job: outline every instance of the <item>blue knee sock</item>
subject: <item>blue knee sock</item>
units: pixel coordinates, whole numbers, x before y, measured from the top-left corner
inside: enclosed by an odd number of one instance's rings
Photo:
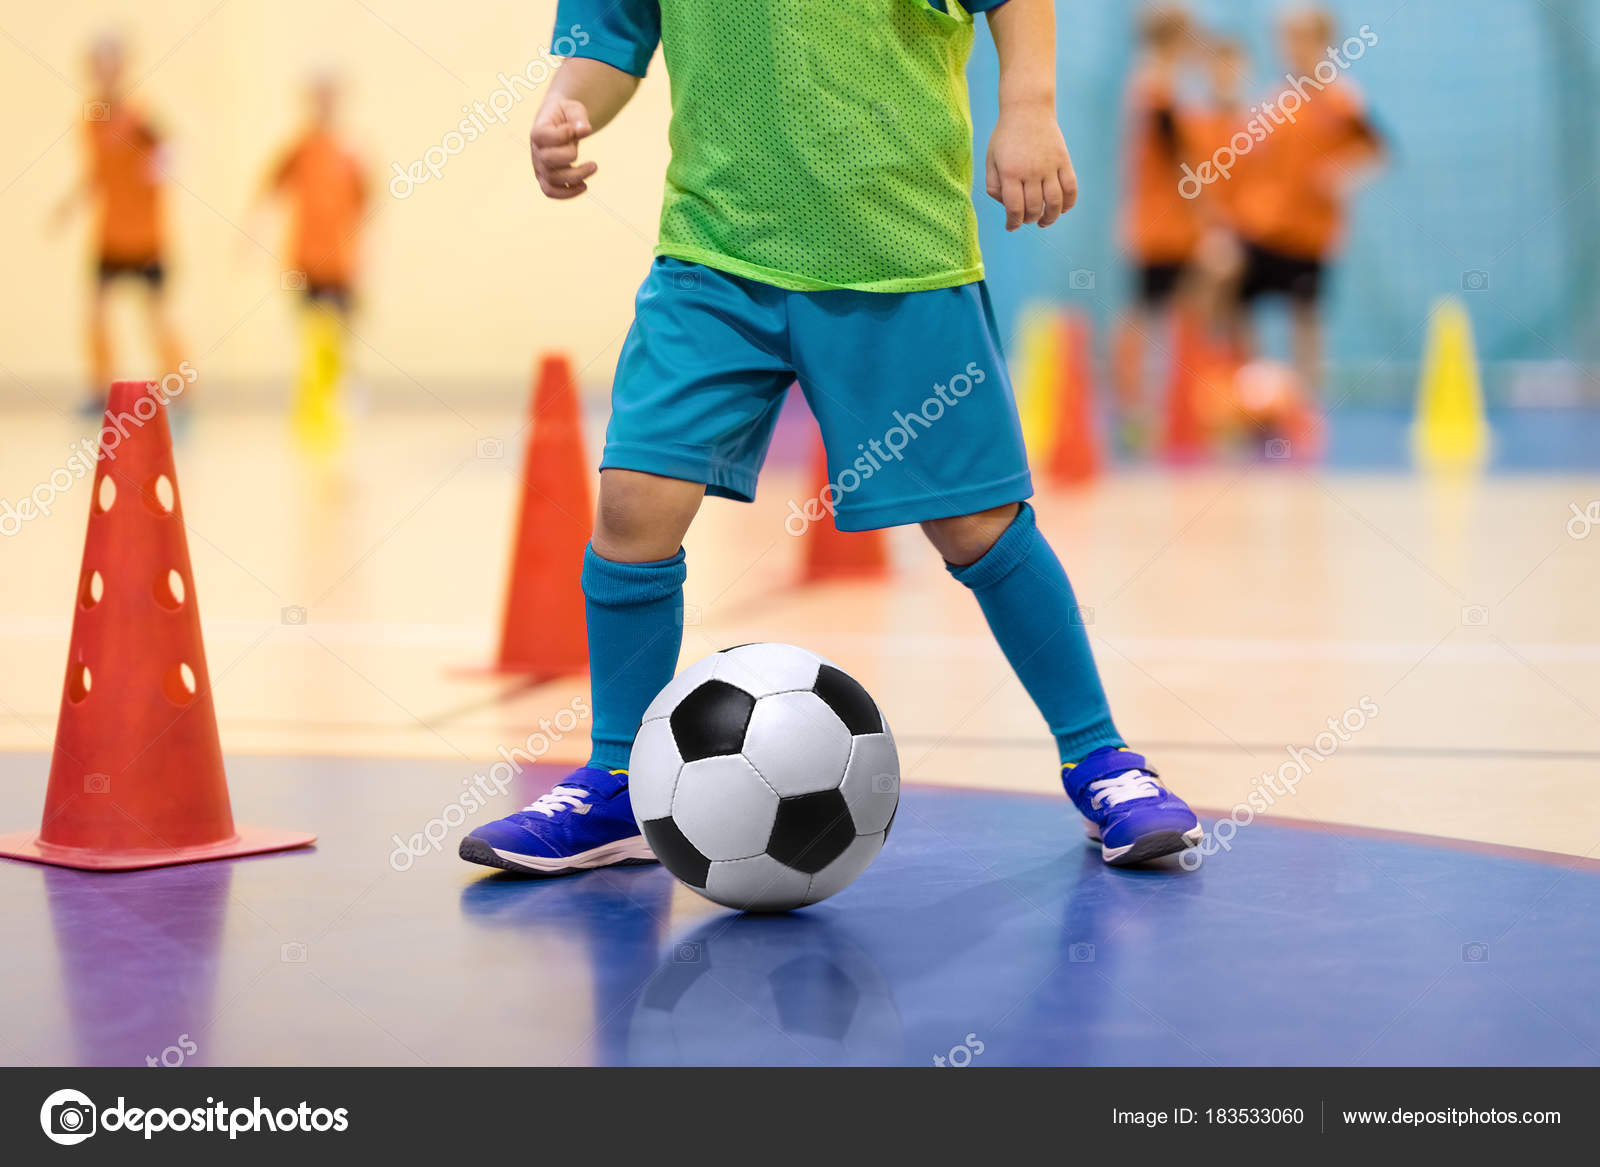
[[[593,709],[591,765],[611,769],[626,769],[636,733],[648,704],[673,677],[682,642],[682,586],[687,575],[683,550],[671,559],[644,563],[618,563],[601,558],[588,546],[580,579],[585,601]]]
[[[1024,502],[1016,518],[988,552],[972,564],[962,567],[947,565],[953,576],[973,591],[999,645],[1055,736],[1062,761],[1075,763],[1097,748],[1125,744],[1115,728],[1069,581],[1057,557],[1038,530],[1032,508]]]

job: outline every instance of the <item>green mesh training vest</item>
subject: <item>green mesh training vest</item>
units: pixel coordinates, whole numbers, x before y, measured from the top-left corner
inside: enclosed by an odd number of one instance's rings
[[[661,0],[662,44],[671,90],[670,159],[657,252],[795,291],[843,288],[899,292],[954,286],[983,278],[971,193],[972,133],[965,70],[973,39],[973,20],[952,0],[948,15],[924,0]]]

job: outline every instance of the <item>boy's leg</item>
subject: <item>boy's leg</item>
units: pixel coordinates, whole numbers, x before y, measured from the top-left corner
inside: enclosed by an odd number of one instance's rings
[[[614,468],[603,470],[593,540],[587,550],[582,575],[589,647],[593,717],[591,767],[626,770],[634,737],[649,702],[672,680],[682,643],[682,586],[687,574],[681,542],[704,497],[703,484]]]
[[[944,558],[951,575],[972,590],[1001,649],[1050,728],[1063,763],[1075,764],[1097,749],[1125,745],[1114,724],[1073,591],[1060,562],[1036,526],[1031,506],[1010,504],[972,515],[926,521],[921,527]]]

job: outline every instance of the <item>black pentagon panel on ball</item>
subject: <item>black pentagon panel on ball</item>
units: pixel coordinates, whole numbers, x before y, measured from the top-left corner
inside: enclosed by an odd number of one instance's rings
[[[881,733],[884,728],[882,716],[872,698],[862,686],[846,673],[830,665],[822,665],[813,688],[814,693],[832,709],[853,735]]]
[[[703,890],[706,885],[710,862],[682,833],[670,817],[642,822],[641,829],[651,849],[672,874],[685,883]]]
[[[851,844],[856,836],[854,824],[842,792],[834,789],[826,791],[780,799],[766,851],[770,857],[798,871],[814,875],[836,860]]]
[[[695,688],[675,707],[669,718],[673,737],[684,763],[704,758],[738,754],[743,746],[746,728],[755,706],[755,698],[740,688],[719,680],[710,680]]]

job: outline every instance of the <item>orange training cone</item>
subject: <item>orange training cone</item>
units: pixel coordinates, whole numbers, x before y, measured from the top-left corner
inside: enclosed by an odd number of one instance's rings
[[[164,406],[153,382],[119,381],[111,385],[100,448],[42,824],[38,833],[0,836],[0,855],[80,869],[128,870],[302,847],[315,839],[311,834],[236,828],[231,813]]]
[[[522,674],[539,681],[584,672],[588,665],[584,608],[580,582],[584,552],[592,533],[592,508],[588,478],[591,468],[585,455],[580,411],[573,370],[565,355],[545,355],[539,364],[522,475],[522,490],[497,663],[497,671]]]
[[[830,512],[809,525],[805,537],[801,582],[812,583],[841,579],[880,578],[888,573],[888,553],[883,531],[843,532],[838,529]],[[816,443],[811,480],[816,484],[812,497],[828,503],[829,499],[823,497],[825,490],[831,497],[835,489],[830,486],[825,450],[820,440]]]
[[[1178,311],[1172,323],[1174,341],[1168,385],[1163,453],[1170,462],[1192,463],[1205,455],[1207,443],[1206,406],[1204,399],[1206,392],[1207,354],[1200,321],[1187,311]]]
[[[1090,322],[1082,312],[1067,312],[1060,322],[1062,347],[1064,354],[1058,388],[1057,428],[1048,468],[1049,478],[1060,484],[1079,485],[1092,480],[1099,473],[1100,463],[1095,417]]]

